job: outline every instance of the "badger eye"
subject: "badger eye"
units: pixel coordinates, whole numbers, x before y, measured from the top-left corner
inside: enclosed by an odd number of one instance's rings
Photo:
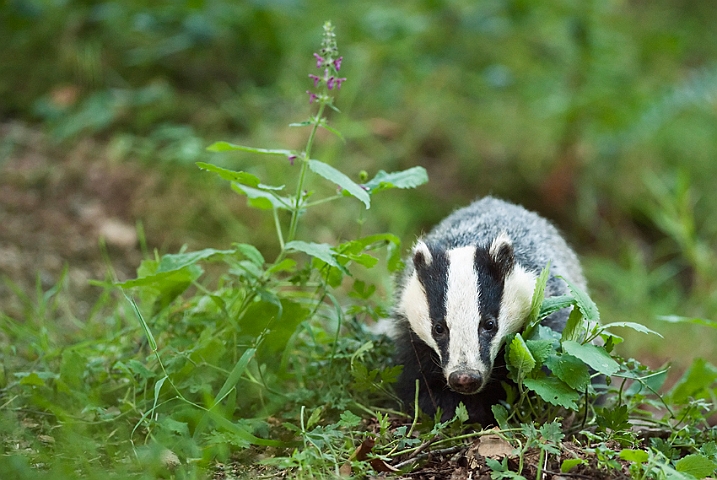
[[[489,320],[485,322],[483,326],[484,330],[490,332],[494,330],[496,326],[495,321],[491,320]]]
[[[440,323],[436,323],[433,328],[434,334],[440,336],[444,334],[445,332],[445,327]]]

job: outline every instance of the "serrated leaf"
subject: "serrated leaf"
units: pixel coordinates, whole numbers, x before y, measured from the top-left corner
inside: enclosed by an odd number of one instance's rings
[[[260,179],[256,176],[250,173],[242,171],[235,171],[227,169],[211,164],[203,162],[197,162],[196,165],[201,169],[215,173],[222,179],[234,182],[252,187],[256,187],[260,185]]]
[[[517,333],[510,344],[508,356],[509,365],[515,370],[516,374],[515,380],[519,382],[535,367],[536,362],[522,337],[520,333]]]
[[[358,199],[363,202],[366,208],[370,209],[370,197],[367,191],[357,184],[342,172],[327,164],[318,160],[310,159],[308,163],[309,168],[315,173],[339,186]]]
[[[593,369],[598,372],[608,376],[612,375],[620,369],[619,365],[603,348],[590,344],[583,344],[573,341],[564,341],[562,344],[563,351],[581,360]]]
[[[585,328],[584,330],[583,313],[579,308],[574,307],[569,315],[565,326],[561,334],[561,341],[578,341],[584,338]]]
[[[550,355],[555,351],[554,346],[554,342],[549,340],[526,340],[526,344],[536,362],[536,366],[539,367],[543,366]]]
[[[561,277],[567,284],[575,300],[578,307],[587,321],[598,323],[600,318],[597,307],[590,297],[583,290],[576,286],[567,279],[563,277]]]
[[[539,317],[542,319],[555,312],[560,310],[571,306],[575,304],[575,300],[572,296],[568,295],[562,295],[560,296],[556,296],[545,298],[541,306]]]
[[[662,338],[664,336],[655,331],[648,328],[641,324],[634,322],[613,322],[602,326],[601,330],[606,331],[614,327],[621,327],[630,328],[638,332],[648,334],[654,334]]]
[[[544,300],[545,290],[549,278],[550,270],[550,261],[543,269],[536,280],[533,294],[531,302],[531,307],[526,326],[524,330],[524,336],[527,338],[531,338],[534,331],[540,320],[540,316],[541,306]]]
[[[345,410],[340,416],[340,420],[337,425],[352,428],[360,425],[362,419],[349,410]]]
[[[243,151],[251,153],[270,155],[278,155],[287,156],[293,155],[293,151],[282,149],[269,149],[257,148],[234,144],[224,141],[218,141],[207,147],[207,151],[215,152],[236,151]]]
[[[563,439],[565,435],[562,431],[561,425],[558,422],[554,421],[549,423],[546,423],[540,426],[539,431],[544,439],[550,442],[556,443],[560,443]]]
[[[523,383],[525,387],[535,392],[546,402],[572,410],[578,410],[577,402],[580,398],[580,394],[571,388],[561,380],[556,377],[547,377],[539,379],[525,379]]]
[[[675,467],[678,472],[689,474],[697,478],[703,478],[711,475],[717,468],[717,464],[702,454],[690,454],[675,462]]]
[[[405,189],[417,187],[428,182],[428,176],[425,168],[417,166],[402,171],[389,173],[381,170],[376,174],[374,178],[368,181],[365,185],[371,192],[372,194],[383,190],[395,188]]]
[[[572,388],[579,391],[583,391],[590,381],[590,373],[585,363],[581,360],[571,355],[564,354],[562,355],[554,355],[547,359],[546,365],[551,371],[556,376],[562,380]]]

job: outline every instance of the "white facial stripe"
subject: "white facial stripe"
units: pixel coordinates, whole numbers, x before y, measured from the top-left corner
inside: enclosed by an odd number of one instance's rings
[[[506,277],[504,285],[504,291],[499,316],[498,324],[499,328],[493,340],[490,353],[492,359],[495,359],[501,346],[502,341],[505,337],[522,329],[530,310],[534,288],[537,277],[536,275],[524,269],[521,265],[515,264],[513,271]]]
[[[487,376],[489,368],[480,361],[480,346],[478,336],[478,327],[480,320],[478,282],[476,273],[474,269],[475,247],[469,246],[455,249],[448,251],[449,264],[446,303],[446,321],[449,331],[449,343],[448,348],[449,362],[444,371],[449,373],[459,368],[464,369],[476,370]]]
[[[414,271],[406,283],[401,298],[399,309],[407,318],[412,329],[418,336],[423,341],[441,356],[439,349],[432,335],[432,324],[429,313],[429,307],[427,297],[415,271]]]

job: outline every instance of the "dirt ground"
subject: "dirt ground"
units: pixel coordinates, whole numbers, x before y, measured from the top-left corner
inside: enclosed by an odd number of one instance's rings
[[[130,278],[141,260],[138,238],[132,212],[137,202],[138,192],[148,191],[154,181],[151,175],[128,163],[119,163],[110,161],[96,142],[84,140],[69,148],[52,145],[43,134],[22,124],[0,123],[0,303],[9,315],[19,318],[24,308],[22,298],[17,292],[34,292],[37,282],[46,290],[56,284],[66,271],[66,286],[77,301],[75,314],[80,318],[97,294],[97,288],[87,284],[90,279],[103,279],[107,277],[110,264],[118,278]]]

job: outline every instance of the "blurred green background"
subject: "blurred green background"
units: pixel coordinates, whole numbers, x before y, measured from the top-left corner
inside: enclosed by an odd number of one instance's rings
[[[633,333],[624,352],[656,368],[670,360],[683,367],[696,355],[716,362],[717,331],[708,327],[675,325],[657,320],[661,314],[717,319],[717,27],[717,10],[711,1],[529,0],[380,1],[222,0],[92,2],[68,0],[5,0],[0,8],[0,173],[0,187],[9,192],[36,191],[41,198],[54,186],[52,178],[64,178],[63,199],[80,189],[95,189],[107,211],[131,226],[141,220],[149,247],[172,253],[181,247],[225,246],[233,241],[252,242],[269,254],[276,251],[271,218],[252,211],[224,185],[196,169],[194,161],[207,161],[256,173],[268,181],[292,184],[297,173],[283,161],[272,163],[246,155],[208,154],[204,148],[218,139],[262,147],[301,148],[306,132],[286,126],[309,115],[307,93],[324,20],[335,23],[346,78],[331,123],[345,135],[345,143],[323,136],[314,154],[356,178],[359,172],[426,166],[431,182],[415,191],[382,193],[359,228],[360,203],[349,201],[306,218],[304,235],[318,242],[378,231],[389,231],[402,237],[406,246],[452,210],[488,193],[517,202],[555,221],[583,258],[591,289],[605,322],[635,320],[663,333],[665,340]],[[33,155],[36,176],[18,175],[18,165]]]

